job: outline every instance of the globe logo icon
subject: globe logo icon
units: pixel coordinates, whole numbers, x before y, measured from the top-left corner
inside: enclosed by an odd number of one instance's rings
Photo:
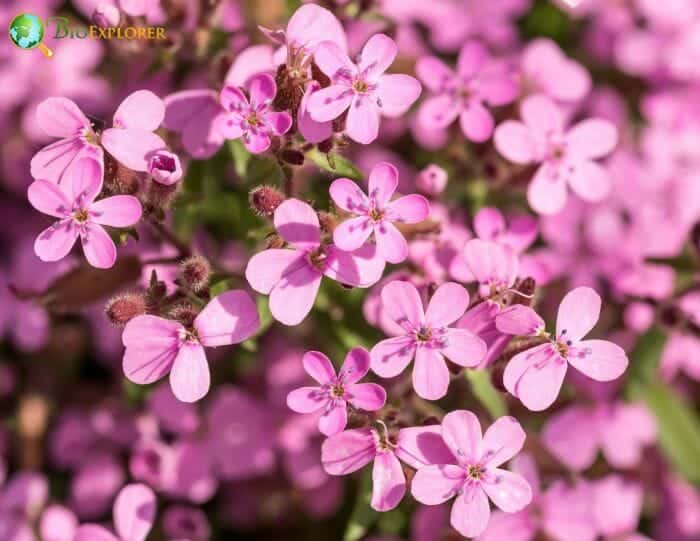
[[[11,21],[9,28],[9,34],[10,38],[15,45],[22,49],[32,49],[38,47],[43,54],[49,59],[54,53],[42,42],[44,35],[44,26],[42,20],[38,17],[32,14],[25,13],[17,16]]]

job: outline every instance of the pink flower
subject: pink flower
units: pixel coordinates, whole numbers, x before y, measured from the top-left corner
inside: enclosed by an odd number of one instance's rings
[[[140,203],[136,197],[125,195],[114,196],[95,201],[102,188],[103,176],[102,163],[93,158],[82,157],[70,166],[65,176],[70,185],[61,187],[48,180],[37,180],[28,187],[28,198],[33,207],[43,213],[58,219],[53,225],[46,229],[37,237],[34,246],[35,252],[42,261],[56,261],[65,257],[70,251],[79,236],[80,236],[84,254],[91,265],[98,268],[111,268],[116,260],[116,245],[102,226],[129,227],[138,222],[142,211]]]
[[[403,328],[405,334],[381,341],[370,352],[372,370],[381,377],[389,378],[399,375],[415,357],[413,384],[416,393],[422,398],[436,400],[446,395],[451,377],[444,357],[461,366],[475,367],[486,354],[486,344],[469,330],[448,327],[463,315],[469,304],[469,295],[465,288],[451,281],[437,288],[424,313],[423,303],[416,287],[409,282],[393,281],[383,288],[381,294],[383,307],[394,321]]]
[[[649,538],[636,533],[637,526],[641,515],[644,496],[644,489],[639,483],[628,481],[619,475],[612,474],[596,482],[594,486],[593,512],[595,523],[601,536],[606,540],[641,541],[651,541]]]
[[[495,106],[505,105],[514,101],[519,92],[517,81],[506,66],[493,60],[484,46],[480,42],[470,41],[461,48],[457,62],[457,69],[456,73],[436,57],[422,57],[416,65],[416,71],[420,79],[434,94],[423,103],[418,114],[419,124],[429,130],[446,128],[459,117],[461,129],[467,138],[476,142],[483,142],[489,139],[494,129],[493,116],[484,104]]]
[[[510,247],[518,253],[525,251],[537,238],[538,226],[536,219],[524,214],[512,216],[507,222],[500,210],[492,207],[484,207],[474,216],[474,231],[480,239],[496,242]]]
[[[311,117],[318,122],[328,122],[338,117],[348,109],[345,131],[350,138],[362,144],[369,144],[378,137],[379,119],[381,114],[391,118],[403,115],[419,96],[421,90],[419,82],[413,77],[403,74],[384,74],[396,57],[397,47],[392,39],[382,34],[376,34],[369,39],[362,50],[358,65],[354,64],[336,42],[324,41],[317,46],[314,56],[316,64],[331,80],[331,86],[314,92],[309,99],[308,108]]]
[[[123,331],[122,340],[126,348],[123,360],[123,370],[128,379],[138,384],[151,384],[169,373],[171,387],[176,397],[183,402],[194,402],[206,395],[210,385],[210,375],[204,347],[215,347],[243,342],[259,329],[259,320],[256,306],[248,293],[241,290],[232,290],[213,298],[198,315],[189,328],[178,322],[151,315],[142,315],[130,320]]]
[[[235,139],[242,138],[245,146],[252,153],[262,153],[270,147],[271,141],[271,136],[278,136],[284,134],[290,129],[292,122],[291,116],[286,112],[278,112],[271,110],[272,101],[277,93],[277,88],[274,80],[269,74],[259,74],[251,79],[249,87],[250,101],[239,87],[227,86],[221,91],[220,102],[227,114],[218,116],[216,120],[216,128],[225,139]]]
[[[415,193],[390,201],[398,184],[398,171],[392,164],[381,162],[374,166],[369,176],[369,197],[360,189],[356,183],[346,178],[337,179],[330,185],[330,194],[335,204],[343,210],[356,216],[343,222],[336,227],[333,236],[334,242],[341,250],[352,251],[364,245],[370,235],[374,232],[378,253],[390,263],[399,263],[405,260],[408,255],[408,245],[400,231],[394,226],[393,222],[412,224],[420,222],[428,217],[430,210],[429,202],[422,196]]]
[[[362,428],[344,431],[330,437],[323,443],[321,459],[325,470],[331,475],[348,475],[374,461],[372,472],[373,487],[370,507],[378,511],[387,511],[396,507],[406,493],[406,479],[399,459],[415,469],[429,464],[438,463],[449,459],[450,453],[440,437],[440,426],[433,425],[425,427],[413,427],[400,429],[394,441],[385,431],[382,435],[377,430],[370,428]]]
[[[448,174],[443,168],[435,164],[429,164],[428,166],[421,170],[416,178],[416,185],[419,190],[427,195],[435,197],[441,194],[447,186],[448,180]]]
[[[270,311],[275,319],[286,325],[296,325],[302,322],[313,306],[323,276],[351,286],[368,287],[379,280],[386,263],[377,255],[376,246],[366,245],[353,252],[341,251],[336,245],[321,243],[321,232],[317,214],[311,206],[297,199],[287,199],[275,210],[274,223],[280,237],[290,244],[290,248],[264,250],[251,258],[246,269],[246,278],[253,289],[269,296]]]
[[[550,406],[557,398],[569,364],[596,381],[608,381],[616,379],[626,370],[628,359],[623,349],[614,343],[604,340],[583,340],[584,336],[592,330],[598,320],[601,306],[601,298],[592,288],[580,287],[569,292],[562,301],[558,311],[555,337],[550,337],[548,342],[515,355],[505,369],[503,382],[506,389],[532,411],[541,411]],[[543,321],[531,335],[543,333]]]
[[[144,541],[153,526],[157,507],[155,494],[148,486],[141,484],[129,484],[120,491],[115,501],[113,510],[114,522],[117,536],[113,535],[109,530],[96,524],[86,524],[79,527],[76,533],[74,541]]]
[[[165,150],[161,150],[154,153],[149,157],[148,166],[148,172],[157,183],[170,186],[174,184],[182,178],[183,173],[179,158],[176,154]]]
[[[552,101],[542,95],[532,95],[522,102],[521,109],[522,122],[508,120],[499,125],[495,132],[494,140],[497,150],[510,161],[522,164],[541,163],[528,189],[528,200],[532,209],[541,214],[555,214],[563,208],[567,199],[567,184],[583,201],[598,202],[606,198],[610,192],[612,184],[607,170],[593,160],[609,155],[617,143],[617,130],[611,122],[601,119],[587,119],[564,131],[564,114]]]
[[[513,286],[518,275],[519,261],[515,251],[507,245],[480,239],[472,239],[467,242],[464,248],[464,254],[467,266],[480,286],[480,294],[484,297],[498,297],[506,292]]]
[[[205,159],[214,155],[221,147],[226,139],[217,128],[220,117],[226,114],[219,101],[219,96],[216,91],[208,89],[194,89],[176,92],[167,96],[164,100],[165,108],[165,116],[162,124],[167,129],[180,134],[182,146],[193,157],[199,159]]]
[[[496,420],[482,437],[481,428],[478,418],[471,412],[464,410],[455,410],[444,417],[441,427],[442,439],[453,455],[448,462],[431,464],[419,468],[412,482],[412,495],[421,503],[428,505],[440,505],[456,495],[452,508],[450,523],[455,529],[466,537],[475,537],[483,532],[489,521],[490,511],[488,498],[504,512],[515,513],[526,507],[532,501],[532,490],[525,477],[497,467],[515,456],[523,446],[526,436],[518,421],[512,417],[502,417]]]
[[[380,410],[386,402],[386,392],[382,386],[372,383],[356,383],[369,372],[370,358],[366,349],[358,347],[349,351],[338,375],[330,361],[323,353],[315,351],[307,352],[302,361],[306,372],[322,386],[302,387],[288,393],[287,404],[293,410],[299,413],[311,413],[323,409],[318,426],[321,433],[327,436],[331,436],[344,430],[347,423],[347,411],[348,403],[355,408],[370,411]]]

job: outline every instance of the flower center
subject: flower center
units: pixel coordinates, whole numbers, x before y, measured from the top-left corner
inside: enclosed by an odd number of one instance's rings
[[[432,329],[424,327],[421,327],[416,333],[416,339],[421,342],[427,342],[431,340],[433,336],[432,333]]]
[[[163,155],[156,155],[152,160],[152,168],[155,169],[170,172],[175,172],[175,161],[172,157]]]
[[[320,271],[324,271],[326,263],[327,255],[324,248],[321,246],[316,249],[310,252],[307,257],[310,265]]]
[[[383,217],[383,212],[380,210],[375,208],[371,208],[369,211],[369,215],[372,220],[376,222],[382,221]]]
[[[257,126],[260,124],[260,120],[256,112],[251,112],[249,116],[247,117],[247,121],[250,126]]]
[[[483,466],[479,464],[471,465],[467,468],[467,474],[469,478],[476,481],[480,480],[485,472],[485,470]]]
[[[345,392],[344,388],[339,384],[335,384],[330,388],[330,393],[333,398],[341,398],[344,396]]]
[[[192,327],[188,327],[180,330],[179,337],[182,342],[199,343],[198,332]]]
[[[83,139],[90,144],[95,146],[99,146],[99,138],[95,132],[91,128],[87,127],[83,129]]]
[[[73,217],[75,221],[81,224],[87,222],[89,218],[89,214],[87,210],[83,209],[79,209],[74,212]]]
[[[355,91],[356,92],[362,94],[367,93],[370,89],[370,85],[365,81],[361,79],[356,79],[353,83],[352,87]]]

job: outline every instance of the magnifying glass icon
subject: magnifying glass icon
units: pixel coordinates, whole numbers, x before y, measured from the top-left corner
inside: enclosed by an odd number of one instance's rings
[[[43,43],[44,31],[44,25],[41,19],[35,15],[26,13],[16,16],[11,22],[9,28],[9,35],[12,42],[18,47],[22,49],[29,49],[38,48],[46,58],[51,58],[54,52]]]

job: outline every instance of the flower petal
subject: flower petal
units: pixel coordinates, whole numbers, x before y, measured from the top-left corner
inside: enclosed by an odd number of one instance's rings
[[[65,175],[70,184],[73,201],[79,202],[83,207],[93,202],[102,189],[103,183],[103,162],[93,157],[84,156],[78,158],[71,163],[66,170]]]
[[[413,468],[418,469],[429,464],[450,464],[455,462],[455,457],[443,441],[440,424],[425,426],[409,427],[400,429],[397,439],[395,451],[398,458]]]
[[[117,533],[123,541],[144,541],[153,526],[157,508],[155,495],[151,488],[143,484],[129,484],[119,492],[114,505],[114,520]]]
[[[448,282],[441,285],[434,293],[429,302],[425,315],[425,322],[429,327],[434,328],[446,327],[456,321],[463,316],[469,305],[469,295],[466,289],[462,286],[454,282]]]
[[[436,57],[429,56],[419,58],[416,64],[415,70],[417,75],[421,81],[431,92],[438,93],[444,90],[445,84],[455,78],[455,72],[440,59]]]
[[[461,366],[468,367],[474,367],[479,365],[486,355],[487,351],[486,343],[474,333],[465,329],[452,329],[447,329],[446,340],[446,345],[440,348],[440,352],[451,361]]]
[[[479,421],[475,414],[467,410],[456,410],[447,414],[443,419],[441,427],[441,432],[443,440],[454,456],[461,463],[477,463],[481,458],[480,454],[482,438],[481,426]]]
[[[465,42],[459,52],[457,63],[457,73],[464,79],[470,79],[479,72],[489,59],[489,55],[487,49],[478,41],[472,40]]]
[[[269,302],[270,311],[276,320],[286,325],[296,325],[302,322],[311,310],[315,301],[321,283],[322,275],[306,263],[291,272],[285,273],[270,293]]]
[[[66,98],[60,97],[50,97],[39,103],[36,109],[36,119],[39,126],[47,135],[54,137],[66,138],[81,135],[83,130],[91,126],[90,122],[86,116],[74,102]]]
[[[400,280],[394,280],[382,288],[381,294],[382,306],[392,320],[408,331],[418,330],[425,320],[422,301],[417,289],[412,283]]]
[[[396,264],[403,262],[408,256],[408,245],[406,240],[400,231],[390,222],[383,221],[374,228],[377,250],[382,257],[389,263]]]
[[[186,342],[181,346],[170,372],[170,383],[173,393],[177,399],[183,402],[194,402],[202,398],[208,393],[210,386],[210,372],[204,349],[201,344]]]
[[[587,287],[578,287],[567,293],[559,305],[556,324],[556,332],[559,339],[577,342],[590,332],[598,321],[601,307],[601,298],[594,289]]]
[[[564,176],[557,171],[556,166],[546,163],[539,167],[528,187],[527,196],[531,208],[540,214],[547,215],[555,214],[563,209],[567,200],[567,184]]]
[[[603,119],[591,118],[578,123],[569,130],[566,135],[566,140],[568,144],[567,150],[574,154],[578,157],[584,159],[594,159],[604,157],[613,151],[618,141],[618,134],[616,126],[608,121]]]
[[[355,347],[350,350],[346,356],[339,372],[339,379],[346,384],[353,384],[357,382],[365,376],[369,370],[370,364],[370,356],[366,349],[359,347]]]
[[[346,390],[345,398],[356,408],[367,411],[376,411],[382,408],[386,402],[386,391],[382,386],[374,383],[362,383],[349,386]]]
[[[426,505],[438,505],[443,503],[458,494],[466,479],[466,473],[464,469],[459,466],[451,464],[435,464],[420,467],[413,478],[411,488],[411,492],[413,496],[417,501]]]
[[[569,185],[578,196],[585,201],[594,203],[602,201],[610,194],[612,187],[612,181],[607,169],[592,161],[588,160],[584,160],[574,164],[573,170],[568,178]]]
[[[336,378],[336,372],[334,367],[329,358],[321,352],[315,351],[309,351],[304,354],[302,361],[305,371],[316,381],[321,385],[327,385],[335,382]]]
[[[244,137],[244,147],[250,152],[254,154],[259,154],[264,152],[271,146],[271,139],[267,132],[259,130],[249,130]]]
[[[140,172],[144,172],[148,171],[148,161],[152,153],[166,148],[165,142],[157,135],[150,131],[137,128],[120,129],[116,128],[112,128],[104,131],[101,137],[101,142],[103,146],[115,159],[128,168]]]
[[[416,392],[420,397],[429,400],[438,400],[447,394],[450,378],[450,374],[444,359],[442,355],[436,350],[426,347],[418,347],[416,351],[415,359],[412,376],[413,385]]]
[[[374,34],[366,43],[361,51],[360,58],[358,65],[359,69],[365,76],[367,80],[374,81],[389,68],[397,55],[398,49],[395,41],[383,34]]]
[[[519,422],[513,416],[504,416],[499,418],[488,428],[484,434],[481,446],[481,453],[486,465],[490,468],[499,466],[514,457],[522,448],[526,439],[526,435]]]
[[[576,344],[568,357],[568,361],[577,369],[591,378],[597,381],[610,381],[618,378],[624,373],[629,363],[626,353],[621,347],[611,342],[604,340],[586,340]]]
[[[567,371],[567,363],[560,357],[551,344],[544,344],[525,351],[514,356],[506,367],[504,374],[504,386],[514,396],[518,397],[525,406],[532,411],[541,411],[549,407],[557,398]]]
[[[363,467],[373,460],[376,452],[374,436],[370,428],[361,428],[344,431],[325,440],[322,446],[321,458],[325,471],[331,475],[344,475],[352,473]]]
[[[563,129],[564,119],[562,111],[554,102],[544,95],[540,94],[536,94],[528,97],[522,102],[520,110],[522,119],[526,126],[535,132],[538,136],[545,137],[549,136],[553,133],[561,133]]]
[[[281,112],[269,111],[265,115],[266,120],[270,126],[274,135],[281,135],[286,133],[291,128],[293,121],[291,115],[284,111]]]
[[[269,294],[276,284],[281,280],[283,275],[294,272],[299,267],[307,265],[304,253],[296,250],[288,249],[268,249],[254,255],[249,261],[246,267],[246,278],[251,287],[257,292],[265,294]]]
[[[532,491],[530,485],[522,476],[503,469],[496,469],[491,472],[492,478],[482,483],[481,486],[494,504],[502,510],[506,512],[513,513],[521,510],[531,503],[532,499]]]
[[[30,203],[34,208],[45,214],[58,218],[63,218],[72,211],[72,205],[65,193],[56,183],[45,180],[36,180],[28,187],[27,196]]]
[[[364,244],[375,229],[372,222],[368,216],[358,216],[344,221],[337,225],[333,232],[333,241],[337,247],[342,250],[350,252],[358,249]]]
[[[482,284],[489,284],[512,285],[517,275],[518,267],[518,258],[514,251],[508,247],[498,243],[479,239],[472,239],[465,244],[464,253],[467,265],[478,282]]]
[[[128,195],[117,195],[102,199],[94,203],[90,207],[91,220],[98,224],[116,227],[128,227],[134,225],[140,220],[142,213],[142,209],[141,204],[136,197]]]
[[[250,104],[253,107],[257,107],[263,104],[271,102],[274,99],[277,92],[277,88],[273,77],[266,73],[262,73],[252,77],[249,84]]]
[[[359,96],[355,96],[350,105],[346,121],[345,132],[350,139],[362,144],[369,144],[376,140],[378,136],[379,126],[380,110],[374,101],[367,97]]]
[[[368,194],[370,199],[374,200],[378,207],[383,208],[387,206],[398,185],[398,171],[395,166],[387,162],[378,162],[372,169],[369,176],[368,185]]]
[[[350,73],[356,73],[356,67],[349,58],[346,52],[337,43],[327,40],[318,44],[314,53],[314,60],[316,64],[321,70],[325,74],[332,79],[338,72],[347,70]]]
[[[393,509],[399,504],[406,492],[406,480],[400,462],[394,453],[390,451],[385,451],[377,454],[374,461],[372,473],[373,488],[372,490],[371,507],[377,511],[383,512]]]
[[[165,114],[165,106],[162,100],[152,92],[148,90],[139,90],[129,95],[123,100],[114,114],[113,123],[114,127],[119,128],[136,128],[151,132],[156,130],[163,121]]]
[[[380,341],[370,351],[372,371],[381,377],[388,378],[394,377],[403,372],[414,357],[416,348],[413,338],[409,336],[401,336]]]
[[[346,86],[340,85],[333,85],[318,90],[311,95],[308,101],[308,112],[312,119],[318,122],[328,122],[334,120],[350,107],[353,100],[353,94]]]
[[[467,485],[462,495],[458,496],[453,504],[450,517],[450,525],[465,537],[475,537],[481,534],[485,530],[489,520],[490,514],[490,510],[487,496],[479,485]]]
[[[93,267],[106,269],[110,268],[114,265],[117,256],[116,247],[112,239],[103,228],[103,227],[95,223],[87,222],[83,226],[80,232],[81,241],[84,254],[87,260]]]
[[[35,240],[34,249],[37,256],[43,261],[50,262],[59,260],[65,257],[71,250],[77,238],[79,233],[72,220],[68,219],[57,222],[40,233]]]
[[[123,359],[123,372],[129,380],[138,384],[148,384],[156,381],[168,373],[177,355],[179,347],[179,335],[185,328],[178,322],[151,315],[142,315],[134,318],[127,323],[122,335],[122,342],[126,348]]]
[[[327,404],[329,398],[323,393],[319,387],[301,387],[290,392],[287,396],[286,402],[288,407],[295,412],[303,414],[312,413],[319,410]]]
[[[275,211],[274,216],[274,223],[278,233],[282,238],[296,247],[308,250],[318,247],[320,243],[320,227],[318,217],[315,211],[309,204],[297,199],[287,199],[279,205]]]
[[[494,144],[499,153],[507,159],[512,162],[520,164],[526,164],[536,159],[536,143],[531,131],[526,125],[521,122],[512,120],[506,120],[495,129],[494,138]]]
[[[212,299],[197,316],[194,323],[200,342],[207,347],[212,347],[240,343],[254,334],[258,329],[260,325],[257,306],[247,291],[240,290],[232,290],[221,294]]]
[[[326,268],[323,273],[328,277],[343,284],[364,288],[375,284],[381,277],[386,264],[385,260],[381,257],[375,245],[367,243],[357,250],[350,252],[343,251],[334,245],[328,245],[327,250]]]
[[[448,94],[441,94],[429,97],[424,100],[419,108],[417,116],[418,124],[425,129],[431,131],[436,131],[444,129],[452,123],[459,116],[461,109],[459,102],[452,96]]]
[[[30,164],[30,172],[33,178],[46,180],[63,185],[67,184],[67,190],[70,191],[70,183],[64,183],[63,179],[67,169],[77,158],[85,156],[94,156],[101,161],[103,157],[103,152],[101,148],[88,144],[80,136],[67,139],[63,139],[42,148],[32,157]]]
[[[427,199],[421,195],[415,194],[404,196],[389,202],[386,206],[386,219],[391,221],[411,224],[420,222],[428,218],[430,211],[430,205]]]
[[[76,532],[75,537],[73,541],[121,541],[104,527],[93,524],[85,524],[80,526]]]
[[[345,400],[340,399],[334,402],[330,408],[323,412],[318,421],[318,427],[321,434],[328,436],[332,436],[341,432],[344,430],[347,424],[347,406]]]
[[[545,322],[533,309],[528,306],[522,305],[512,305],[500,311],[495,318],[495,323],[496,327],[500,332],[516,336],[535,336],[545,329]]]
[[[366,212],[369,208],[369,201],[366,195],[358,185],[350,179],[344,178],[339,178],[332,183],[329,189],[330,195],[335,205],[345,211],[355,214]]]
[[[545,424],[541,434],[541,440],[549,452],[569,468],[575,471],[581,471],[591,466],[595,459],[600,443],[599,426],[591,408],[580,406],[572,406],[566,409],[556,412]]]
[[[494,130],[494,120],[492,114],[479,102],[474,100],[460,113],[460,124],[463,134],[470,140],[479,143],[487,141],[491,136]]]
[[[421,86],[417,79],[408,75],[402,74],[389,74],[383,76],[379,79],[377,88],[375,92],[380,104],[381,111],[383,115],[392,118],[404,115],[418,98],[421,92]]]

